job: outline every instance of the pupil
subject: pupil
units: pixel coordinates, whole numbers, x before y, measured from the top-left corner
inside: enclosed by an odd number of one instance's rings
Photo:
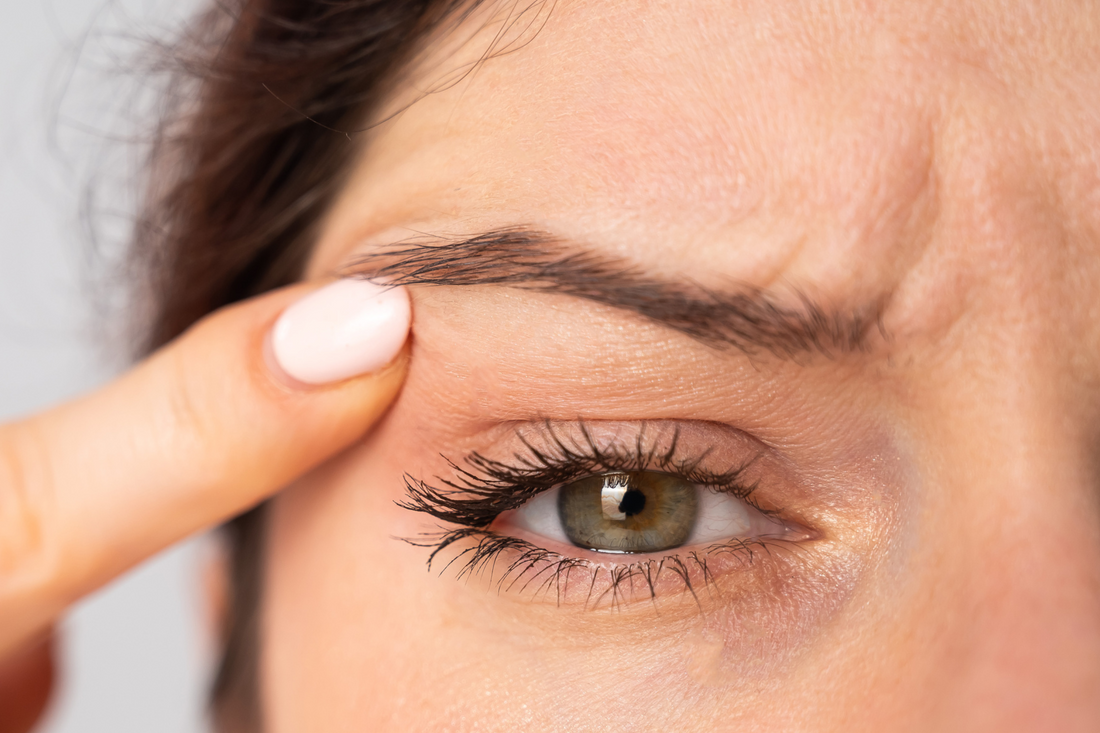
[[[646,497],[644,493],[638,490],[632,488],[625,493],[618,507],[619,512],[628,516],[634,516],[641,513],[644,509],[646,502]]]

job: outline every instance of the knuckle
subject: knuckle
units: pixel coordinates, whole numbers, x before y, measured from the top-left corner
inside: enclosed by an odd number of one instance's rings
[[[204,370],[202,364],[193,364],[184,353],[173,353],[169,372],[170,386],[166,391],[169,428],[168,435],[173,447],[173,452],[181,456],[187,456],[192,470],[216,470],[215,466],[210,465],[210,457],[218,455],[219,441],[225,438],[220,434],[218,417],[215,413],[217,396],[210,394],[210,388],[203,378]]]
[[[193,435],[200,443],[208,432],[204,411],[200,406],[202,401],[197,391],[191,369],[185,358],[175,352],[172,359],[171,380],[171,389],[167,391],[169,414],[174,434]]]

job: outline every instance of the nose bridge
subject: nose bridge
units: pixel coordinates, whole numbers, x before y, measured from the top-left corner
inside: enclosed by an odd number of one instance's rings
[[[993,474],[979,491],[1003,493],[991,503],[1002,515],[982,517],[989,525],[977,534],[962,596],[966,599],[957,611],[966,620],[962,633],[968,636],[961,658],[947,661],[961,670],[962,683],[953,696],[958,720],[967,721],[959,730],[1100,730],[1100,553],[1095,506],[1087,495],[1091,489],[1078,469],[1056,466],[1038,450],[1005,463],[1005,471]]]
[[[944,692],[944,730],[987,731],[1100,730],[1100,506],[1096,455],[1085,414],[1073,401],[1081,397],[1060,361],[1043,344],[1050,336],[1041,332],[1041,321],[1002,305],[1001,330],[982,348],[972,341],[974,360],[964,381],[972,385],[967,406],[951,417],[970,434],[953,447],[948,491],[959,492],[952,502],[959,514],[943,541],[946,567],[959,574],[952,584],[959,590],[951,610],[952,640],[943,668],[954,668],[956,684]]]
[[[922,342],[936,358],[915,364],[910,376],[926,401],[913,405],[912,419],[921,421],[923,441],[935,451],[925,466],[927,510],[920,519],[922,542],[935,546],[935,558],[922,585],[929,590],[927,612],[936,616],[942,644],[933,675],[951,670],[935,682],[934,729],[949,731],[1100,731],[1100,447],[1097,426],[1097,340],[1083,339],[1092,289],[1077,287],[1080,250],[1066,243],[1053,215],[1038,216],[1041,202],[1013,203],[1011,187],[988,185],[974,205],[956,213],[938,250],[960,260],[961,286],[952,293],[936,293],[958,308],[938,338]]]

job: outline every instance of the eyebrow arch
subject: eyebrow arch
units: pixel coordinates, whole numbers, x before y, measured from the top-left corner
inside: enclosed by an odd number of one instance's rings
[[[396,285],[460,286],[497,285],[541,292],[559,293],[627,310],[717,349],[732,348],[751,355],[763,350],[786,359],[808,354],[830,355],[866,351],[868,338],[875,327],[882,333],[881,302],[847,313],[826,311],[803,294],[796,293],[797,307],[786,306],[762,289],[742,286],[727,292],[704,287],[689,281],[669,280],[647,275],[635,264],[588,249],[566,245],[561,239],[536,229],[517,227],[489,231],[465,238],[426,236],[396,242],[355,258],[340,271],[341,276],[380,279]]]

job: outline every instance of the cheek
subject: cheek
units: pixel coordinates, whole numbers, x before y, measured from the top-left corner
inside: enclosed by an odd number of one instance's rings
[[[425,574],[415,549],[392,538],[397,510],[392,501],[400,487],[400,473],[393,471],[368,442],[301,479],[272,502],[268,527],[262,631],[262,684],[265,716],[272,731],[318,730],[325,731],[362,730],[361,723],[380,719],[389,709],[423,705],[422,667],[434,650],[423,641],[435,635],[428,609],[439,604],[420,577]],[[411,665],[406,660],[424,660]]]

